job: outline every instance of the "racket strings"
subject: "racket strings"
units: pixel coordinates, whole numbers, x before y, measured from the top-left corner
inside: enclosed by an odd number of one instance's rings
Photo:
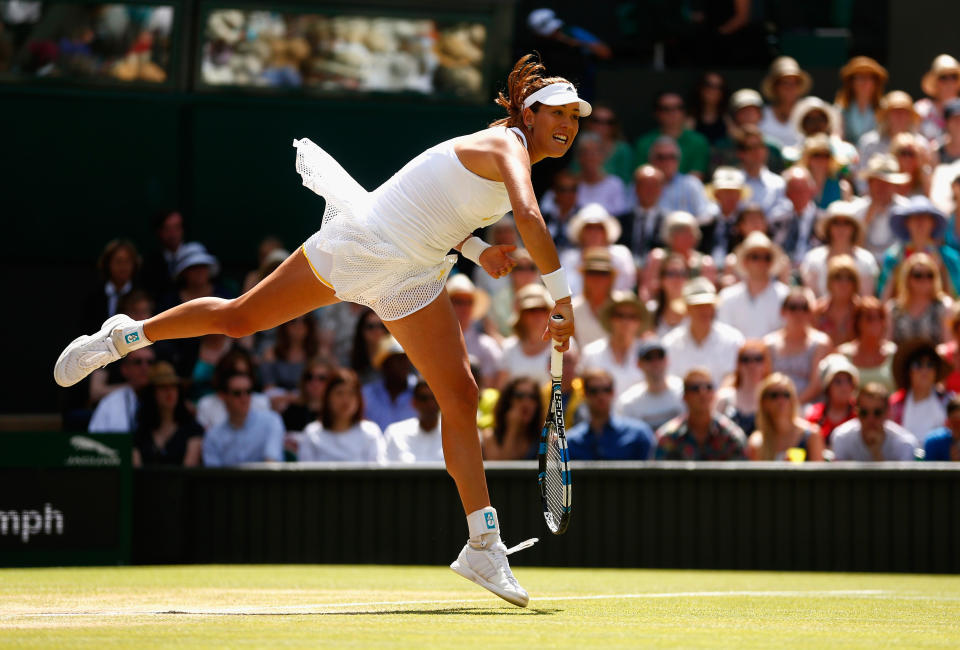
[[[566,491],[563,480],[564,464],[562,460],[557,434],[555,428],[551,427],[547,443],[546,464],[544,481],[545,485],[545,499],[548,510],[553,516],[557,525],[560,521],[564,511]]]

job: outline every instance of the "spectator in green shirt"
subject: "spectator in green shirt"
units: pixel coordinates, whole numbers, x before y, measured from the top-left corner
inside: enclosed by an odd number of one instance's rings
[[[686,112],[683,98],[677,93],[668,91],[659,93],[654,103],[655,115],[659,128],[640,137],[635,146],[635,167],[647,163],[650,146],[660,137],[669,136],[677,142],[682,152],[679,173],[688,173],[696,176],[701,180],[706,176],[710,160],[710,148],[707,139],[702,135],[686,127]]]

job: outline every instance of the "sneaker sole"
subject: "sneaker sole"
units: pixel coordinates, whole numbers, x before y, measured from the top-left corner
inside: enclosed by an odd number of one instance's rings
[[[127,316],[123,314],[117,314],[107,319],[103,324],[97,334],[92,336],[88,335],[82,335],[78,337],[67,346],[59,356],[54,369],[54,378],[56,383],[62,387],[70,387],[80,382],[88,376],[92,370],[74,381],[69,381],[63,374],[63,363],[70,353],[88,340],[109,334],[116,325],[131,319]]]
[[[461,565],[457,559],[449,566],[453,571],[459,575],[475,583],[491,592],[514,605],[520,607],[527,607],[530,598],[521,598],[515,594],[502,590],[497,586],[485,580],[478,574],[468,567]]]

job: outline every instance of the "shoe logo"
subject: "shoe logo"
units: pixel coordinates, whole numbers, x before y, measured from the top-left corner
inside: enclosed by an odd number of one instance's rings
[[[493,513],[488,511],[485,515],[485,520],[487,529],[495,529],[496,527]]]
[[[133,332],[124,336],[124,339],[127,344],[131,344],[135,343],[139,341],[139,333]]]

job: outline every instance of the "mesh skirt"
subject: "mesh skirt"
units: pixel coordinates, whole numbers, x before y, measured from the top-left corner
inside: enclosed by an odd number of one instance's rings
[[[369,194],[328,154],[307,138],[292,143],[297,149],[296,168],[303,180],[303,184],[326,200],[321,228],[304,243],[303,249],[314,268],[320,266],[318,257],[322,252],[332,256],[333,264],[328,280],[333,287],[338,298],[371,307],[383,321],[400,319],[426,306],[438,296],[444,287],[449,273],[458,257],[449,255],[435,265],[426,265],[414,261],[389,239],[388,234],[370,212]]]

